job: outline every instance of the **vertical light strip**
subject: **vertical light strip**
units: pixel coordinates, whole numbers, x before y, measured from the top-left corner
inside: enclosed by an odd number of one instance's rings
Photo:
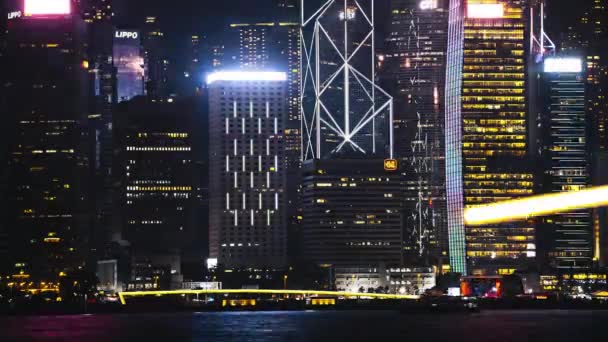
[[[252,208],[250,211],[250,224],[253,228],[254,224],[254,211]]]
[[[238,185],[237,172],[234,172],[234,188],[238,188]]]
[[[275,193],[275,210],[278,210],[279,208],[279,194],[277,193]]]
[[[278,134],[278,120],[275,116],[274,121],[274,133],[275,135]]]
[[[245,172],[246,170],[246,159],[245,155],[242,155],[242,172]]]
[[[253,102],[251,101],[250,100],[249,105],[250,118],[253,118]]]
[[[268,208],[267,213],[267,226],[270,226],[271,224],[270,210]]]
[[[234,225],[235,227],[238,226],[238,210],[235,209],[234,212]]]
[[[234,139],[233,144],[234,142],[234,156],[237,156],[237,148],[238,142],[237,144],[237,139]]]
[[[250,187],[253,188],[254,188],[254,176],[253,172],[250,172]]]
[[[227,192],[226,195],[226,210],[230,210],[230,193]]]
[[[260,116],[258,119],[258,134],[262,134],[262,130],[261,125],[262,127],[261,118]]]
[[[258,193],[258,204],[259,204],[258,206],[259,210],[262,210],[263,206],[262,193]]]
[[[268,172],[266,172],[266,187],[269,188],[270,188],[271,184],[270,186],[270,173]]]
[[[229,172],[230,170],[230,164],[229,157],[230,156],[226,155],[226,172]]]
[[[245,119],[243,116],[242,120],[242,124],[241,122],[242,126],[241,131],[243,135],[246,133],[245,130],[246,125],[245,123]]]
[[[237,103],[235,100],[233,103],[233,117],[236,118],[237,118]]]
[[[266,140],[266,155],[269,156],[270,154],[270,142],[267,138]]]
[[[266,105],[266,118],[269,118],[270,116],[269,102],[267,100]]]
[[[278,172],[279,170],[278,156],[276,155],[274,156],[275,172]]]
[[[260,155],[258,155],[258,172],[262,172],[262,156]]]
[[[246,194],[244,193],[242,193],[242,209],[245,210],[246,210]]]
[[[254,154],[254,144],[253,139],[250,139],[250,155],[253,156]]]
[[[225,121],[225,134],[228,135],[229,133],[229,118],[226,118]]]

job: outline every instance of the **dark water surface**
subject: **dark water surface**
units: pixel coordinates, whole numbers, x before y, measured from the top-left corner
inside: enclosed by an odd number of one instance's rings
[[[553,342],[574,341],[588,342],[595,341],[608,342],[608,311],[556,311],[486,311],[476,314],[447,314],[441,315],[419,314],[402,314],[392,311],[334,311],[264,312],[171,313],[22,317],[0,317],[0,341],[158,341],[367,341],[376,342],[411,341],[430,342],[443,341],[458,342],[549,341]]]

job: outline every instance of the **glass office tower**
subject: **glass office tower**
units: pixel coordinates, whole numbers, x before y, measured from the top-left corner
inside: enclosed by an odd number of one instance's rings
[[[446,85],[446,146],[448,213],[448,227],[452,270],[463,273],[486,274],[509,274],[522,267],[536,255],[534,223],[526,222],[470,227],[465,225],[463,215],[464,207],[495,202],[533,193],[533,173],[525,159],[527,152],[526,86],[525,37],[525,19],[522,2],[515,0],[501,1],[465,0],[452,2],[450,6],[448,58]]]

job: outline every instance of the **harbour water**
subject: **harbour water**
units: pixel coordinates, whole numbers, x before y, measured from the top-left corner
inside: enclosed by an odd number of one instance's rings
[[[516,341],[523,342],[608,341],[608,311],[572,310],[519,310],[515,311],[485,311],[469,314],[401,314],[396,311],[307,311],[170,313],[55,316],[0,316],[0,341],[160,341],[395,341],[410,341],[433,342],[441,341],[492,342]]]

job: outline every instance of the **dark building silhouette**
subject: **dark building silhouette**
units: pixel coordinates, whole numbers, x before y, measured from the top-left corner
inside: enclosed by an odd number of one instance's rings
[[[190,279],[200,277],[204,264],[207,243],[206,236],[206,212],[204,184],[205,156],[206,139],[204,125],[204,102],[202,98],[160,101],[149,97],[139,97],[119,105],[116,111],[114,133],[116,158],[114,171],[119,188],[115,200],[116,212],[120,217],[121,230],[114,233],[113,240],[129,247],[131,275],[128,289],[173,288],[180,287],[184,276]]]
[[[86,31],[84,22],[75,14],[66,13],[55,15],[42,14],[16,18],[11,21],[7,34],[6,56],[2,63],[2,93],[5,118],[3,126],[7,130],[9,185],[6,198],[10,201],[6,210],[11,265],[18,265],[18,273],[30,274],[30,281],[56,282],[61,276],[86,268],[84,256],[89,254],[90,215],[87,209],[89,204],[88,159],[87,138],[88,64],[85,47]]]

